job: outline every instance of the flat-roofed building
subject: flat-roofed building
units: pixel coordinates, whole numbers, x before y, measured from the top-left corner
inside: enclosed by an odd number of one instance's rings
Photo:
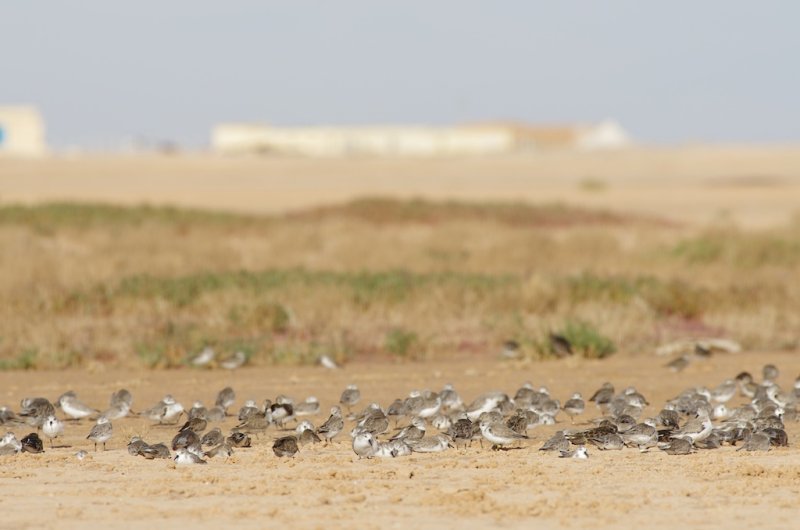
[[[44,123],[38,110],[34,106],[0,106],[0,155],[15,156],[40,156],[46,154],[45,131]]]

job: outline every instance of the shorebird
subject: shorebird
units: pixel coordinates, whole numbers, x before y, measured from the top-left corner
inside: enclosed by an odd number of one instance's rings
[[[204,457],[213,458],[217,456],[223,456],[226,458],[231,456],[234,452],[233,447],[229,442],[224,442],[215,446],[207,451],[203,453]]]
[[[13,454],[19,453],[22,449],[22,445],[17,439],[13,432],[7,432],[0,441],[0,455],[4,455]]]
[[[403,440],[409,446],[413,452],[425,453],[442,452],[454,446],[452,442],[445,434],[438,434],[431,437],[426,437],[413,441]]]
[[[244,365],[247,361],[247,355],[242,351],[236,351],[235,353],[228,357],[220,361],[219,365],[223,368],[229,370],[235,370],[239,368]]]
[[[228,408],[232,406],[235,401],[236,397],[235,391],[230,387],[226,387],[219,391],[215,400],[215,406],[221,407],[225,411],[227,412]]]
[[[718,403],[726,403],[734,397],[737,391],[737,384],[735,380],[731,379],[727,379],[713,390],[711,393],[713,400]]]
[[[206,346],[196,355],[189,360],[189,362],[192,366],[200,368],[208,366],[212,363],[214,359],[216,354],[213,348],[209,346]]]
[[[711,433],[713,426],[708,413],[704,408],[697,411],[697,417],[688,421],[679,429],[671,433],[671,438],[682,438],[687,440],[692,444],[705,438]]]
[[[441,400],[441,408],[442,412],[445,412],[463,409],[463,402],[460,396],[452,384],[445,384],[441,392],[438,393]]]
[[[130,392],[125,389],[120,389],[120,390],[112,394],[109,403],[109,408],[100,414],[112,421],[123,418],[129,414],[131,409],[133,398]]]
[[[509,445],[523,439],[528,439],[528,436],[517,433],[501,422],[493,423],[487,420],[481,420],[480,427],[483,437],[493,444],[492,448],[496,450],[504,446]]]
[[[504,342],[503,347],[500,353],[501,358],[510,359],[516,359],[520,357],[520,346],[518,342],[514,340],[508,340]]]
[[[611,432],[606,432],[602,433],[599,433],[587,436],[587,441],[596,447],[601,450],[620,450],[623,448],[624,444],[623,440],[619,434]]]
[[[190,430],[200,435],[206,428],[208,423],[207,420],[200,418],[191,418],[178,430],[181,431]]]
[[[50,439],[51,448],[54,446],[53,439],[58,437],[63,434],[64,428],[64,423],[60,420],[57,419],[55,415],[49,415],[44,422],[42,426],[42,431],[44,435]]]
[[[234,426],[234,431],[248,433],[257,435],[267,430],[271,423],[269,418],[264,414],[260,413],[253,414],[249,416],[235,427]]]
[[[166,445],[162,443],[157,444],[149,445],[143,449],[141,454],[147,459],[152,460],[157,458],[162,459],[169,459],[171,456],[169,449]]]
[[[682,438],[675,438],[668,443],[659,445],[658,448],[670,455],[684,455],[692,453],[694,449],[692,444],[689,440]]]
[[[585,409],[585,403],[580,393],[575,392],[571,398],[564,403],[563,409],[570,417],[572,423],[574,424],[574,417],[579,415],[583,413]]]
[[[658,440],[658,432],[654,425],[647,423],[640,423],[631,428],[620,435],[625,444],[631,446],[636,446],[641,452],[645,452],[648,448],[656,445]]]
[[[359,389],[353,384],[349,384],[342,393],[340,397],[340,404],[348,409],[349,414],[351,409],[360,399],[361,395]]]
[[[467,443],[471,442],[475,433],[473,424],[468,418],[461,418],[454,422],[448,432],[448,434],[457,447],[459,440]]]
[[[555,451],[564,452],[569,450],[570,444],[569,440],[565,436],[563,431],[557,431],[554,435],[545,442],[539,450],[542,451]]]
[[[390,440],[403,440],[407,442],[411,442],[422,439],[424,437],[426,430],[426,423],[424,419],[416,417],[411,420],[411,424],[405,427],[399,432],[390,438]]]
[[[352,447],[359,459],[364,458],[371,458],[375,455],[379,448],[378,443],[373,434],[368,432],[358,433],[353,439]]]
[[[177,423],[184,410],[182,405],[176,401],[172,395],[167,394],[162,400],[153,407],[141,413],[143,415],[152,421],[156,421],[159,425],[169,423]]]
[[[171,445],[173,450],[185,448],[188,449],[200,447],[200,438],[194,431],[186,429],[179,432],[173,439]]]
[[[26,423],[30,426],[34,427],[41,428],[47,417],[51,415],[55,415],[55,408],[46,398],[38,397],[26,398],[21,401],[21,409],[19,416],[25,419]]]
[[[70,419],[77,420],[89,417],[100,413],[100,412],[86,405],[78,399],[76,395],[72,390],[61,395],[56,403],[61,409]]]
[[[292,457],[299,451],[298,447],[297,438],[294,436],[287,436],[276,439],[272,448],[275,455],[279,457]]]
[[[294,412],[295,416],[309,416],[318,414],[320,409],[320,404],[318,399],[313,396],[308,396],[304,402],[298,403],[294,405]]]
[[[771,445],[769,436],[762,432],[757,432],[755,433],[751,433],[742,446],[737,449],[737,451],[769,451]]]
[[[40,453],[44,452],[43,444],[37,433],[31,433],[26,436],[20,441],[21,445],[21,452]]]
[[[306,429],[297,434],[298,442],[302,447],[310,443],[318,443],[322,441],[313,429]]]
[[[132,437],[127,446],[127,449],[130,455],[136,456],[142,455],[143,451],[149,446],[143,439],[138,436]]]
[[[322,367],[333,370],[340,368],[338,364],[334,361],[334,359],[328,355],[321,355],[319,358],[319,363]]]
[[[200,440],[201,446],[206,447],[213,447],[224,443],[225,439],[224,435],[222,434],[221,429],[217,427],[204,434]]]
[[[471,421],[475,421],[484,413],[497,409],[501,403],[509,401],[507,395],[501,392],[492,391],[479,396],[467,407],[466,412],[467,418]]]
[[[226,442],[230,443],[232,447],[237,447],[244,448],[251,447],[251,438],[246,434],[242,432],[234,432],[227,438]]]
[[[334,406],[331,410],[331,416],[317,429],[317,434],[321,435],[326,441],[330,441],[342,431],[344,427],[344,422],[341,410],[339,407]]]
[[[583,446],[579,446],[574,450],[561,450],[559,456],[561,458],[588,459],[589,455],[587,449]]]
[[[178,465],[207,464],[207,462],[197,455],[183,448],[177,450],[174,458],[174,462]]]
[[[100,416],[97,421],[96,425],[91,430],[87,438],[93,442],[95,446],[95,451],[97,451],[97,445],[102,442],[103,446],[103,450],[105,451],[107,441],[111,438],[113,431],[111,422],[104,416]]]
[[[555,333],[549,333],[549,339],[550,351],[557,357],[561,358],[573,355],[573,351],[571,343],[564,335]]]
[[[394,441],[382,442],[377,442],[377,449],[374,454],[374,456],[384,458],[393,458],[407,456],[412,453],[411,447],[401,440],[392,440]]]
[[[605,382],[590,398],[589,401],[594,402],[597,406],[601,408],[605,405],[608,405],[611,401],[613,399],[615,390],[613,385],[609,382]]]
[[[768,364],[763,366],[762,370],[762,374],[764,382],[772,382],[776,381],[779,375],[779,370],[774,364]]]

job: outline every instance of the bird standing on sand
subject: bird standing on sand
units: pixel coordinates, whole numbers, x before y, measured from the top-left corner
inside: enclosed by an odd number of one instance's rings
[[[317,433],[323,437],[326,441],[330,441],[342,431],[344,427],[344,421],[340,407],[333,406],[331,410],[331,414],[328,420],[327,420],[318,428]]]
[[[95,446],[95,451],[97,451],[97,445],[102,443],[104,452],[106,449],[106,443],[112,437],[113,430],[111,422],[104,416],[100,416],[97,421],[96,425],[91,430],[87,438],[93,442]]]
[[[585,403],[580,393],[575,392],[570,399],[565,402],[563,406],[563,410],[569,415],[572,422],[574,425],[574,417],[579,415],[583,413],[585,409]]]
[[[58,437],[63,434],[64,428],[64,423],[53,415],[49,415],[46,419],[42,426],[42,431],[46,437],[50,439],[51,449],[53,446],[53,439]]]
[[[348,409],[348,413],[350,413],[352,407],[359,402],[361,395],[359,389],[353,384],[349,384],[342,393],[340,397],[340,404]]]

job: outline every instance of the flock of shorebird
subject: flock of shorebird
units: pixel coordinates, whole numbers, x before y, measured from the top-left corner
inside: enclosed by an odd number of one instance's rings
[[[374,402],[358,413],[352,411],[362,398],[356,385],[347,385],[326,421],[317,427],[308,419],[320,413],[320,403],[314,396],[298,402],[283,394],[260,405],[251,399],[238,409],[237,423],[226,437],[220,427],[208,428],[211,423],[224,422],[230,415],[237,396],[229,386],[218,393],[213,407],[207,408],[199,401],[187,410],[169,394],[151,408],[136,413],[132,411],[133,396],[125,389],[113,393],[107,408],[101,411],[84,404],[72,390],[61,395],[54,403],[42,397],[23,398],[19,413],[0,406],[0,423],[10,427],[26,425],[38,429],[19,440],[11,430],[0,441],[0,455],[44,451],[43,435],[54,447],[54,441],[63,436],[66,422],[96,419],[85,439],[104,450],[113,433],[112,423],[134,415],[161,425],[179,425],[184,414],[187,418],[169,443],[148,443],[136,435],[127,444],[129,454],[149,459],[172,458],[176,464],[205,464],[208,458],[231,455],[235,450],[252,446],[252,435],[257,437],[272,427],[282,431],[271,447],[278,457],[292,457],[306,444],[334,441],[350,422],[351,447],[359,458],[392,457],[444,451],[476,441],[489,443],[493,450],[523,448],[529,431],[539,425],[554,425],[562,412],[569,416],[570,427],[556,432],[538,450],[557,452],[563,458],[588,459],[587,445],[600,450],[619,450],[629,446],[644,452],[654,447],[674,456],[741,443],[738,450],[761,451],[789,444],[783,421],[799,419],[796,408],[800,392],[800,377],[787,393],[776,382],[779,370],[773,365],[765,365],[760,383],[745,371],[713,388],[697,387],[687,389],[665,403],[656,416],[643,417],[649,401],[632,386],[618,392],[607,382],[589,398],[601,415],[576,426],[576,419],[587,412],[587,404],[578,392],[562,404],[545,388],[526,383],[512,396],[498,391],[483,393],[467,405],[452,385],[445,385],[441,391],[412,391],[407,397],[396,399],[385,408]],[[731,401],[738,395],[745,398],[739,406],[733,407]],[[83,449],[75,455],[82,460],[88,453]]]

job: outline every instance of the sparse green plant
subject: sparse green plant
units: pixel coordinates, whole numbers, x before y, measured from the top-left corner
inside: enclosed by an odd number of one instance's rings
[[[386,335],[384,344],[386,351],[397,357],[404,358],[413,357],[418,351],[420,345],[418,335],[412,331],[397,327],[388,331]]]
[[[592,325],[586,322],[577,320],[568,320],[563,329],[557,332],[569,342],[572,348],[573,352],[581,355],[586,358],[595,359],[602,359],[616,352],[616,347],[612,340],[600,333],[600,331]]]

